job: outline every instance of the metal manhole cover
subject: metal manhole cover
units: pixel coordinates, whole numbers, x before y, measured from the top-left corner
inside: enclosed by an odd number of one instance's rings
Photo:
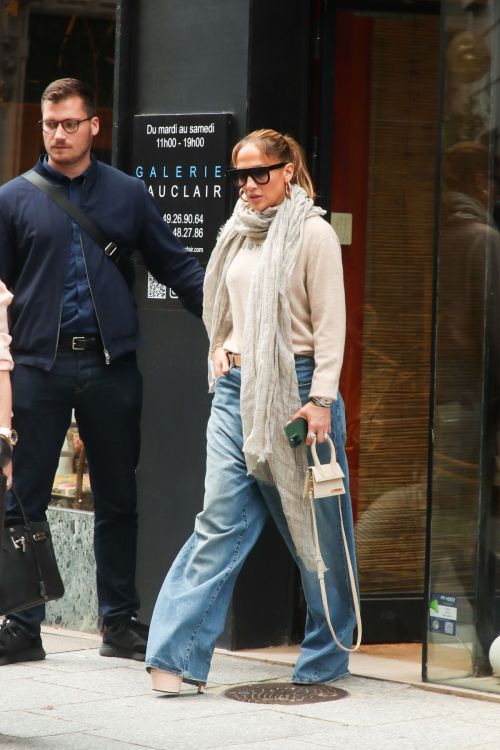
[[[305,704],[337,700],[348,696],[347,691],[328,685],[317,684],[307,685],[298,685],[291,683],[277,683],[273,684],[250,684],[228,689],[224,694],[228,698],[244,702],[266,704]]]

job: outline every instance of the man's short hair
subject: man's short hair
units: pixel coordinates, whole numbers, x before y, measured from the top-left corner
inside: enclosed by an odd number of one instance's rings
[[[87,116],[92,117],[95,113],[95,98],[94,93],[90,86],[78,79],[72,78],[63,78],[54,81],[47,86],[42,95],[41,100],[42,109],[46,101],[57,103],[71,97],[77,96],[82,99]]]

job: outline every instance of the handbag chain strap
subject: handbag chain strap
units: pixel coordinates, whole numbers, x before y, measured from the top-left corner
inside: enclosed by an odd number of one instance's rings
[[[330,614],[324,578],[325,576],[325,568],[321,552],[318,533],[315,509],[315,504],[313,488],[311,482],[308,492],[310,503],[312,520],[313,536],[316,554],[317,571],[320,587],[323,606],[328,626],[334,641],[341,650],[350,653],[357,651],[361,645],[362,635],[362,624],[358,591],[355,578],[348,545],[343,519],[341,503],[341,496],[337,495],[341,529],[352,596],[355,613],[357,632],[357,640],[355,646],[349,648],[343,645],[338,639],[332,624]],[[335,463],[335,449],[331,437],[329,439],[331,454],[331,461]],[[311,449],[316,465],[319,465],[314,440]]]

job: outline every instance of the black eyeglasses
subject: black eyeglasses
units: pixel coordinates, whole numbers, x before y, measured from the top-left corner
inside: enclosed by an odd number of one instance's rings
[[[41,120],[37,122],[42,126],[42,130],[46,133],[52,134],[56,132],[59,125],[62,125],[65,132],[71,134],[77,132],[81,123],[92,119],[94,115],[81,119],[68,118],[60,121],[52,120]]]
[[[264,185],[270,182],[270,171],[281,168],[285,166],[287,162],[283,162],[272,165],[266,166],[261,166],[242,169],[228,169],[225,174],[232,180],[237,187],[244,187],[249,176],[254,182],[259,185]]]

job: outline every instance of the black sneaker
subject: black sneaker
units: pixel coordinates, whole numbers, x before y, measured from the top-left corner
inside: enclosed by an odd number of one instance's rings
[[[104,626],[102,645],[101,645],[99,652],[101,656],[117,657],[133,659],[139,661],[144,661],[149,630],[149,626],[142,623],[133,617],[115,624],[117,625]]]
[[[13,619],[5,619],[0,625],[0,665],[4,665],[19,662],[43,660],[46,654],[42,646],[42,641],[40,635],[32,635],[19,623]]]

